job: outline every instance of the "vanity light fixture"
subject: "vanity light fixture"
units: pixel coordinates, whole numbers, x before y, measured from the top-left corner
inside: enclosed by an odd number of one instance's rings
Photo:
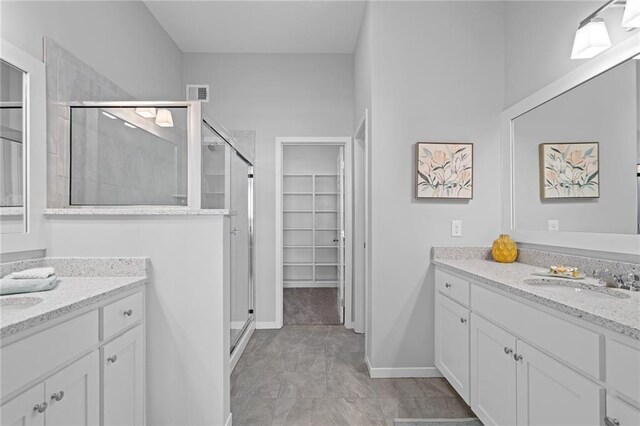
[[[157,111],[157,114],[155,122],[158,126],[163,127],[173,127],[173,120],[171,112],[167,109],[161,109]]]
[[[640,0],[627,0],[626,2],[624,14],[623,15],[622,26],[626,28],[640,28]]]
[[[134,129],[138,128],[134,125],[128,122],[124,121],[124,125],[127,127]]]
[[[588,59],[595,56],[611,47],[611,43],[604,19],[600,18],[588,18],[588,20],[582,21],[576,33],[572,52],[571,59]]]
[[[110,119],[114,120],[118,118],[113,115],[107,112],[103,111],[102,110],[102,114],[109,118]]]
[[[145,118],[155,118],[156,116],[156,108],[152,107],[137,107],[135,111],[137,114]]]

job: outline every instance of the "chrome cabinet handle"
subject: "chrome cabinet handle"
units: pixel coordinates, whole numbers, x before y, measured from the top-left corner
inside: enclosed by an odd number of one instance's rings
[[[605,425],[608,426],[620,426],[620,422],[617,419],[606,416],[604,420],[605,420]]]
[[[447,288],[451,288],[453,286],[449,283],[445,283],[445,287]]]
[[[509,355],[509,354],[513,353],[513,349],[512,348],[504,347],[504,350],[505,354]]]
[[[523,358],[523,356],[518,354],[514,354],[513,357],[515,361],[521,361]]]
[[[114,363],[117,361],[117,355],[114,355],[107,358],[108,363],[109,362]]]
[[[44,413],[46,410],[48,406],[49,405],[45,402],[40,403],[42,404],[36,404],[33,409],[33,410],[38,412],[39,413]]]
[[[460,322],[463,324],[467,322],[467,319],[463,318],[460,318]]]
[[[56,401],[60,401],[63,399],[64,395],[64,391],[59,391],[58,393],[54,393],[51,395],[51,399]]]
[[[133,313],[132,309],[128,309],[123,312],[124,316],[131,316]]]

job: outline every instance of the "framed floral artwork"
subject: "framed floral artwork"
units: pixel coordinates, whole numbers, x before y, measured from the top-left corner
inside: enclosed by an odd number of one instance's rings
[[[416,147],[416,199],[473,199],[473,143],[451,143],[417,142]]]
[[[600,179],[599,172],[599,142],[589,142],[587,143],[546,143],[540,144],[540,162],[541,200],[577,198],[599,198],[599,187]]]

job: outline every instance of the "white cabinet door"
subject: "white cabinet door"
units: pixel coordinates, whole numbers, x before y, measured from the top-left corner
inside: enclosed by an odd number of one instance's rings
[[[517,365],[517,400],[518,425],[563,426],[577,426],[600,425],[603,419],[604,407],[604,389],[598,385],[522,341],[518,341],[516,353],[518,358]]]
[[[144,339],[142,325],[139,325],[106,345],[102,349],[103,387],[103,426],[122,425],[142,425],[144,420],[144,403],[143,399],[144,385]]]
[[[514,336],[480,317],[471,313],[471,384],[471,408],[485,425],[507,425],[511,426],[516,424],[516,363],[513,357],[516,346],[516,340]]]
[[[443,375],[466,402],[469,403],[469,311],[465,308],[441,294],[437,294],[436,299],[435,335],[436,349],[435,358],[437,367]]]
[[[45,413],[47,408],[47,404],[44,400],[45,391],[44,390],[44,384],[40,383],[4,404],[0,408],[0,424],[4,426],[41,426],[45,424]]]
[[[617,398],[607,394],[606,403],[606,412],[605,425],[608,426],[612,425],[627,426],[635,426],[640,425],[640,410],[628,404]]]
[[[45,381],[45,394],[48,407],[46,413],[46,426],[55,426],[96,425],[99,421],[99,356],[97,350],[67,367]]]

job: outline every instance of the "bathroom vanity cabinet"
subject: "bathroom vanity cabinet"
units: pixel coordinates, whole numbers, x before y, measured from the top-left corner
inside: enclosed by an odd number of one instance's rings
[[[144,305],[144,290],[137,290],[84,309],[80,312],[65,315],[3,340],[1,349],[2,399],[0,424],[43,425],[110,425],[115,424],[144,425],[145,342],[144,335],[145,320]]]
[[[485,425],[597,425],[620,426],[640,424],[640,341],[555,310],[540,303],[524,299],[481,282],[475,282],[451,270],[438,267],[436,273],[435,362],[437,367]]]

